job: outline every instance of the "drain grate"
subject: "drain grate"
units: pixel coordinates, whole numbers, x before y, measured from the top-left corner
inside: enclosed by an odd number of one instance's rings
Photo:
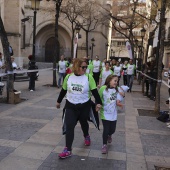
[[[154,113],[154,110],[150,110],[138,109],[138,112],[139,116],[144,116],[153,117],[157,117],[158,115]]]
[[[163,167],[161,167],[155,166],[155,170],[170,170],[170,166],[169,168]]]

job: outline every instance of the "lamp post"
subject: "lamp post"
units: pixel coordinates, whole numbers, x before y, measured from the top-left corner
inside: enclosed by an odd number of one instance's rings
[[[80,24],[76,24],[75,29],[76,33],[75,40],[75,45],[77,45],[76,50],[76,57],[77,59],[78,47],[78,43],[80,28],[81,30]]]
[[[143,27],[141,30],[141,33],[142,43],[142,47],[141,54],[142,52],[141,57],[143,61],[144,54],[144,51],[143,42],[146,31]]]
[[[33,23],[33,46],[32,53],[33,59],[31,59],[35,61],[35,50],[36,36],[36,18],[37,10],[39,10],[40,2],[42,0],[28,0],[31,1],[31,8],[34,12]]]
[[[111,49],[111,57],[113,57],[113,49]]]
[[[110,44],[106,43],[106,58],[108,61],[107,54],[109,45]]]
[[[57,65],[57,61],[59,61],[60,50],[60,46],[58,36],[59,38],[58,34],[59,24],[59,18],[60,14],[61,6],[63,0],[47,0],[45,1],[49,2],[53,1],[55,4],[55,46],[54,50],[53,63],[53,86],[55,87],[57,86],[56,71]]]
[[[134,57],[135,61],[134,62],[136,66],[137,53],[138,49],[138,42],[139,42],[136,38],[135,40],[135,48],[136,46],[135,51],[135,59]]]
[[[95,39],[93,37],[91,40],[91,61],[93,58],[93,47],[95,46],[94,41],[95,43]]]

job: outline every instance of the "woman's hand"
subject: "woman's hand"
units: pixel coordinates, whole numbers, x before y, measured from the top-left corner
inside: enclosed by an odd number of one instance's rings
[[[96,107],[96,111],[98,112],[100,110],[102,106],[99,104],[97,104]]]
[[[60,103],[57,102],[56,107],[57,108],[59,109],[60,107]]]

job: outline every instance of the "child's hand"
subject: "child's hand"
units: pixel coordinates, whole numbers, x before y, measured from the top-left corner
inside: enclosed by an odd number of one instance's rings
[[[102,106],[99,104],[97,104],[96,107],[96,111],[98,112],[100,110]]]
[[[119,106],[122,110],[124,105],[119,101],[117,101],[117,106]]]
[[[119,92],[119,94],[123,97],[125,97],[125,93],[123,92]]]

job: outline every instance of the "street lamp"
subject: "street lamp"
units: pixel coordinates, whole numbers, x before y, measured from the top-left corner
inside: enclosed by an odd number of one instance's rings
[[[144,56],[144,52],[143,47],[144,49],[143,45],[143,41],[146,31],[143,27],[141,30],[142,45],[141,56],[142,60]]]
[[[91,40],[91,51],[92,49],[91,54],[91,61],[93,58],[93,47],[95,46],[94,41],[95,43],[95,39],[93,37]]]
[[[35,61],[35,46],[36,36],[35,38],[36,34],[36,18],[37,10],[39,10],[40,5],[40,1],[42,0],[28,0],[31,1],[31,9],[34,10],[33,26],[33,48],[32,53],[33,59],[31,59]]]
[[[75,28],[76,34],[75,41],[75,45],[77,45],[76,50],[76,57],[77,59],[78,47],[78,43],[80,28],[81,30],[80,24],[76,24]],[[74,56],[75,56],[75,55],[74,54]]]
[[[108,61],[107,54],[107,53],[109,45],[110,44],[106,43],[106,57]]]

